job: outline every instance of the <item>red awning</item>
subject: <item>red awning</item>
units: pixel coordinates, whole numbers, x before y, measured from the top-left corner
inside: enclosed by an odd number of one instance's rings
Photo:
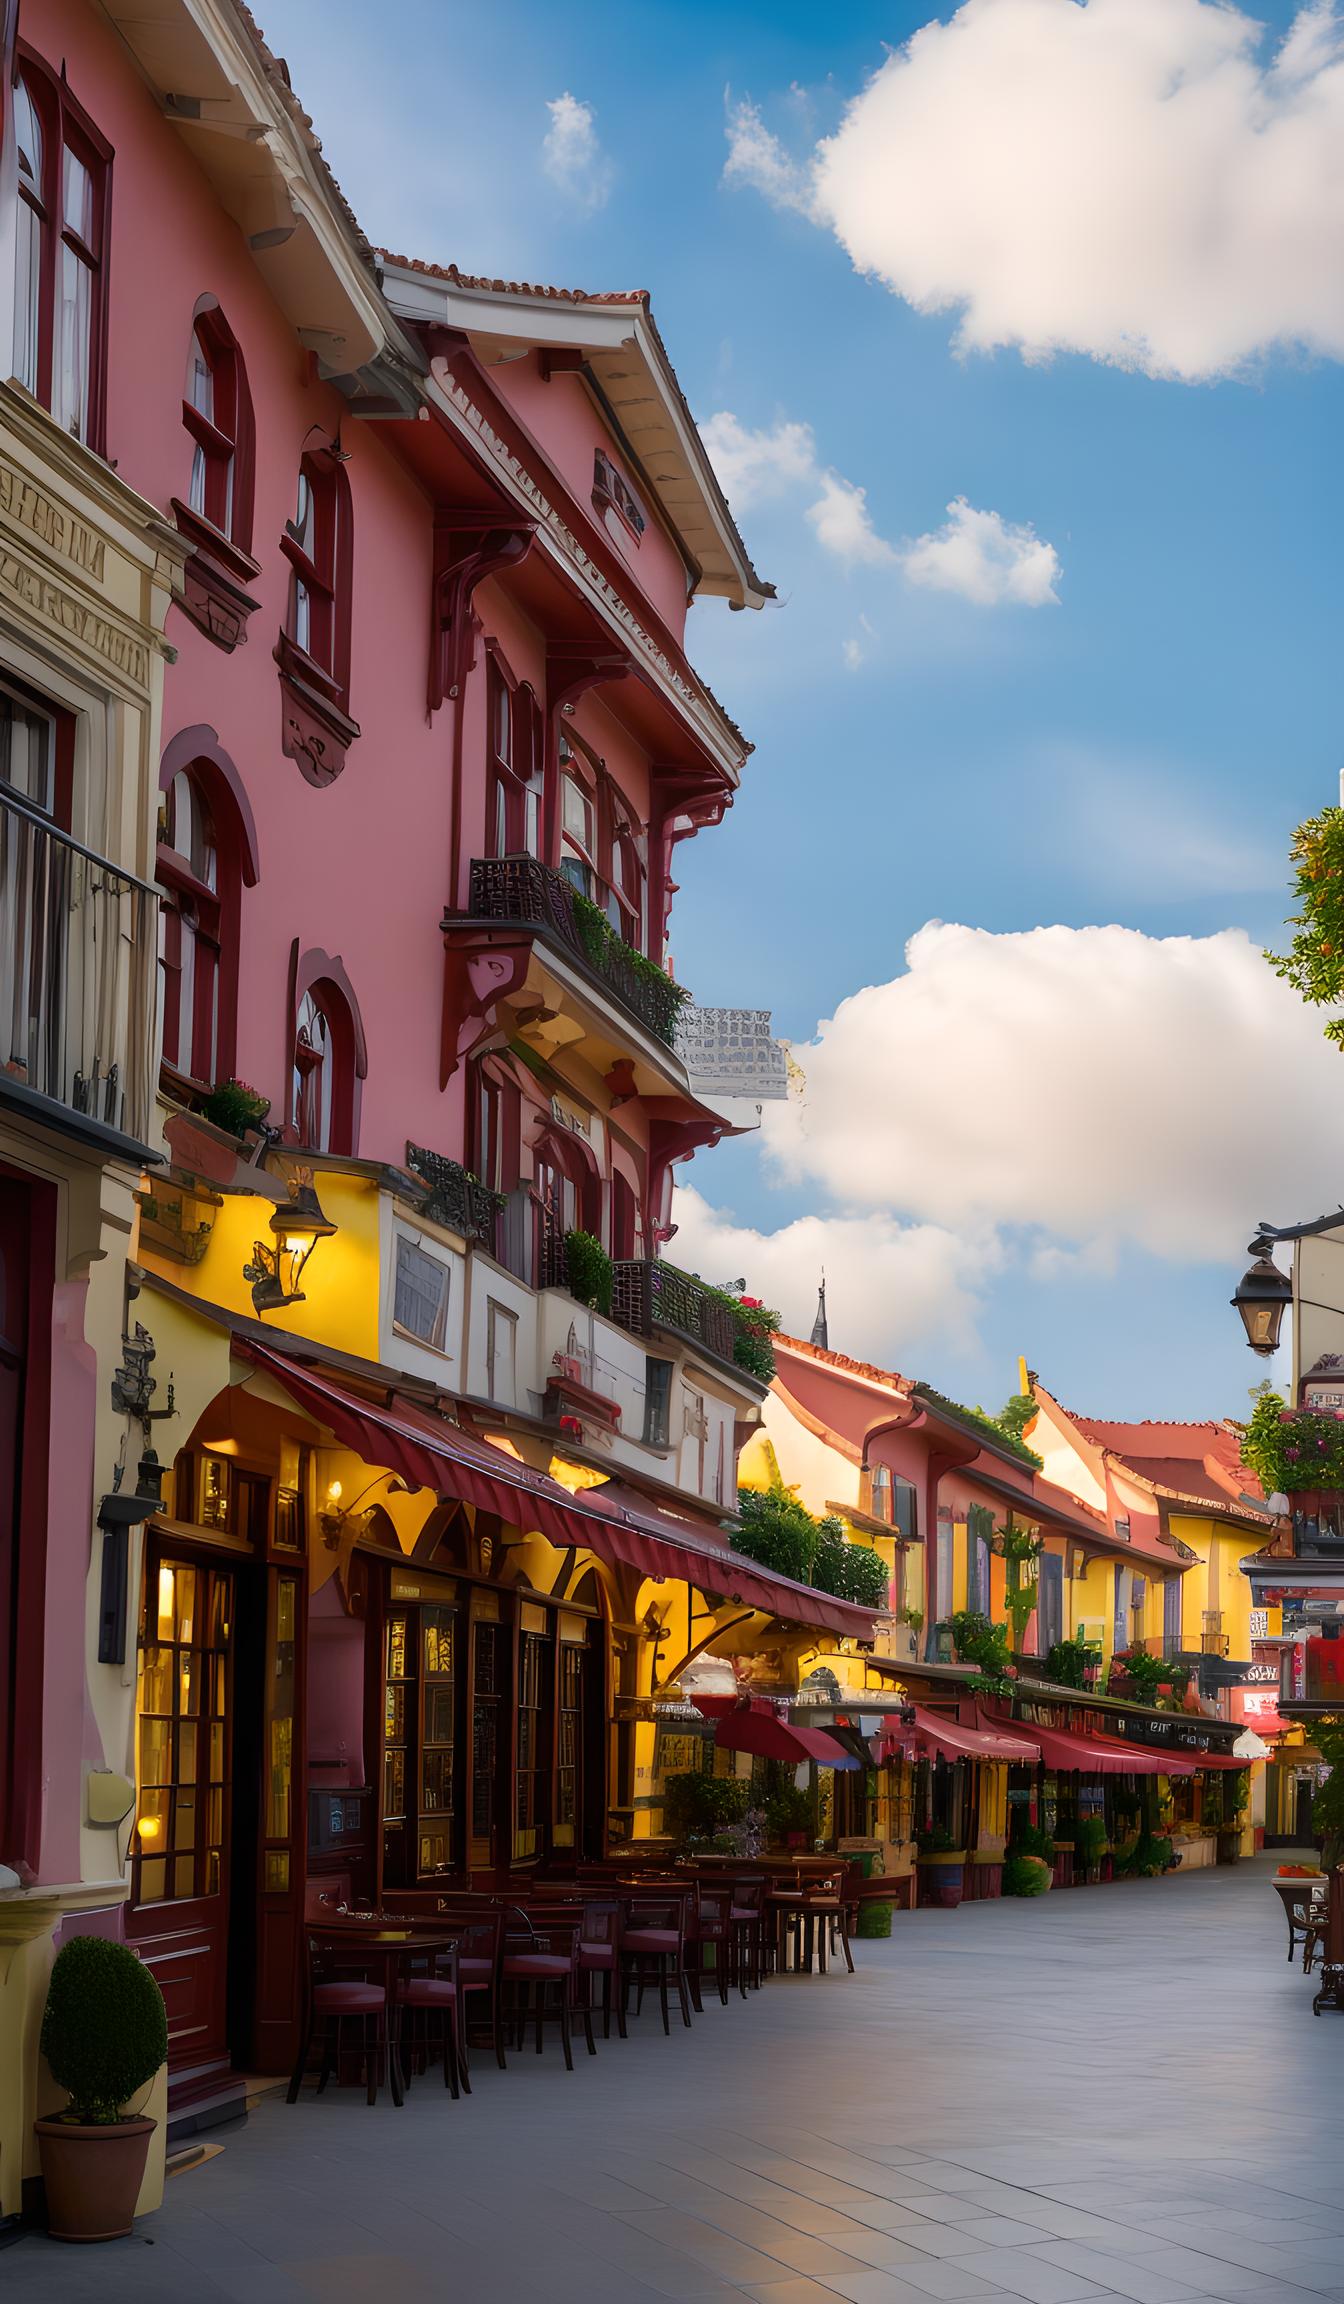
[[[1218,1770],[1237,1770],[1249,1767],[1250,1762],[1233,1754],[1221,1751],[1217,1753],[1210,1752],[1191,1756],[1195,1770],[1213,1769]]]
[[[862,1764],[824,1729],[812,1729],[783,1721],[773,1707],[761,1700],[705,1697],[693,1700],[707,1717],[716,1717],[715,1744],[724,1750],[740,1751],[794,1765],[808,1760],[829,1768],[856,1769]]]
[[[1195,1772],[1192,1760],[1104,1737],[1084,1738],[1059,1729],[1032,1726],[1030,1732],[1040,1748],[1040,1755],[1048,1771],[1078,1771],[1085,1775],[1116,1774],[1187,1776]]]
[[[573,1496],[557,1482],[451,1422],[394,1395],[386,1404],[355,1393],[323,1367],[296,1361],[243,1337],[234,1337],[234,1349],[283,1386],[295,1403],[367,1462],[386,1467],[412,1486],[464,1501],[541,1534],[560,1548],[583,1547],[650,1578],[680,1580],[772,1615],[863,1641],[874,1639],[873,1613],[777,1574],[735,1553],[716,1531],[680,1522],[654,1508],[642,1515],[623,1505],[603,1507],[600,1489]]]
[[[1036,1763],[1040,1756],[1037,1744],[1024,1732],[1020,1734],[989,1726],[969,1727],[914,1705],[915,1723],[910,1727],[890,1726],[884,1731],[880,1749],[883,1759],[904,1751],[907,1755],[940,1756],[950,1760],[969,1759],[1007,1763]]]

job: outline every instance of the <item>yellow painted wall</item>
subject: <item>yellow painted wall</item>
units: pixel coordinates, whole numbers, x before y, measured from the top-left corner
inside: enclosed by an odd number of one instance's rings
[[[324,1212],[339,1229],[333,1237],[316,1242],[303,1274],[304,1302],[265,1315],[266,1324],[277,1333],[307,1336],[333,1349],[370,1360],[378,1359],[380,1269],[379,1190],[372,1179],[314,1166],[314,1184]],[[232,1312],[255,1318],[250,1283],[241,1276],[258,1239],[273,1244],[270,1224],[274,1204],[256,1195],[227,1194],[217,1213],[207,1250],[199,1265],[176,1264],[145,1244],[139,1259],[181,1290]]]

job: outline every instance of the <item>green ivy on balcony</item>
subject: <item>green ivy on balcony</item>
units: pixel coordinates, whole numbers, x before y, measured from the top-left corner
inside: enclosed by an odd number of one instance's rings
[[[778,1574],[864,1607],[881,1608],[887,1604],[889,1589],[888,1572],[878,1552],[847,1539],[840,1520],[832,1514],[818,1520],[783,1485],[764,1490],[738,1489],[739,1526],[732,1538],[735,1549]]]

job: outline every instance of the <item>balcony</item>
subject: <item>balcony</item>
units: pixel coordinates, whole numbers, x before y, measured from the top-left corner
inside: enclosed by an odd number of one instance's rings
[[[492,1251],[495,1245],[499,1213],[504,1200],[455,1161],[408,1143],[407,1148],[407,1168],[429,1188],[422,1212],[427,1218]]]
[[[469,911],[474,919],[533,928],[560,950],[667,1048],[674,1048],[678,1012],[686,995],[661,969],[610,931],[595,907],[587,905],[563,874],[526,855],[472,861]]]
[[[153,1115],[158,898],[155,889],[96,854],[0,787],[0,911],[5,922],[0,947],[0,1088],[10,1099],[97,1142],[114,1135],[128,1152],[142,1150]]]
[[[669,1333],[734,1367],[737,1321],[726,1304],[700,1281],[670,1265],[654,1260],[619,1261],[614,1268],[612,1318],[631,1334],[648,1339],[659,1333]]]

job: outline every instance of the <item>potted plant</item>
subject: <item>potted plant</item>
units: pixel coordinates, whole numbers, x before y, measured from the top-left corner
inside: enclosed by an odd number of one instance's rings
[[[874,1899],[860,1901],[856,1933],[861,1938],[872,1939],[889,1938],[891,1934],[893,1906],[890,1901]]]
[[[167,2023],[162,1995],[151,1973],[126,1946],[96,1937],[74,1937],[59,1950],[52,1971],[41,2033],[41,2049],[55,2081],[70,2094],[67,2111],[35,2121],[51,2236],[77,2243],[113,2238],[130,2233],[155,2121],[136,2115],[124,2116],[124,2108],[153,2078],[167,2057]]]
[[[1052,1886],[1052,1867],[1045,1859],[1035,1854],[1015,1851],[1009,1854],[1004,1865],[1002,1891],[1004,1896],[1033,1897],[1047,1892]]]
[[[664,1784],[662,1804],[665,1831],[685,1841],[711,1838],[741,1823],[747,1814],[750,1785],[741,1779],[715,1776],[706,1771],[696,1770],[670,1776]]]
[[[771,1842],[789,1847],[807,1846],[813,1830],[813,1803],[809,1792],[794,1785],[785,1785],[773,1793],[764,1806],[768,1837]]]
[[[946,1826],[930,1825],[915,1834],[919,1869],[927,1875],[927,1899],[948,1908],[956,1908],[962,1901],[966,1850]]]
[[[1106,1826],[1103,1818],[1095,1815],[1081,1817],[1075,1829],[1075,1860],[1088,1882],[1094,1883],[1100,1878],[1102,1861],[1108,1846]]]

